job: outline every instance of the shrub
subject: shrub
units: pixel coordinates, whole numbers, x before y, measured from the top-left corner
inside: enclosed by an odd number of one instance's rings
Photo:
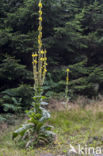
[[[17,88],[9,89],[7,89],[1,92],[0,107],[1,108],[0,111],[2,112],[11,113],[9,112],[14,113],[20,112],[23,111],[21,112],[25,111],[25,110],[30,108],[32,103],[32,98],[31,98],[33,95],[33,88],[28,85],[21,85]]]

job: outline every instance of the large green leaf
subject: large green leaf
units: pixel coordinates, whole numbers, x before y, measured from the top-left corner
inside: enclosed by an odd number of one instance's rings
[[[19,135],[21,135],[23,137],[26,131],[31,128],[35,126],[33,125],[35,124],[30,123],[22,125],[22,127],[13,132],[12,139],[14,139]]]
[[[42,116],[39,121],[42,122],[43,122],[48,119],[50,118],[50,113],[45,109],[41,107],[40,108],[42,111]]]
[[[50,125],[44,125],[41,127],[41,131],[50,130],[54,127]]]

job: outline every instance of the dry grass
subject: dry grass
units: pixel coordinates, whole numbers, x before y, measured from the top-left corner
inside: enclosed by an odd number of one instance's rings
[[[103,112],[103,96],[99,95],[97,99],[89,99],[85,97],[81,96],[78,97],[76,101],[72,102],[68,102],[68,104],[65,104],[67,103],[63,100],[58,100],[54,99],[50,100],[48,108],[51,110],[55,110],[59,111],[66,110],[76,110],[74,111],[78,110],[77,111],[81,109],[82,108],[86,110],[90,110],[94,112]]]

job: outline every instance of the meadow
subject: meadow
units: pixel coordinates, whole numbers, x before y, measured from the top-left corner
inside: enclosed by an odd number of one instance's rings
[[[83,102],[84,101],[79,99],[77,102],[79,101],[79,104],[73,103],[70,103],[68,109],[64,108],[63,109],[62,102],[59,101],[55,102],[56,106],[50,109],[51,115],[51,117],[48,122],[52,125],[54,126],[53,130],[56,134],[55,142],[42,147],[38,146],[39,147],[25,149],[23,145],[23,143],[19,142],[15,144],[15,143],[12,139],[12,132],[24,122],[25,122],[26,118],[24,117],[20,117],[16,119],[15,120],[15,124],[9,126],[4,123],[2,124],[0,132],[0,156],[50,156],[66,156],[70,155],[68,153],[70,149],[70,145],[74,146],[76,150],[77,148],[78,150],[78,144],[85,148],[86,146],[90,147],[94,147],[96,150],[96,147],[100,147],[102,150],[103,146],[103,108],[103,102],[102,100],[98,101],[95,102],[85,106],[85,107],[80,106],[81,101]],[[57,107],[58,104],[58,109]]]

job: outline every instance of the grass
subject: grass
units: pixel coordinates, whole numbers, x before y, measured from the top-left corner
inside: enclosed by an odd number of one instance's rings
[[[77,110],[59,111],[55,111],[50,114],[52,114],[52,118],[49,120],[50,124],[54,126],[53,132],[54,131],[57,135],[57,137],[54,145],[49,145],[45,147],[41,147],[33,149],[29,149],[27,150],[23,148],[21,143],[20,142],[18,147],[13,140],[12,142],[11,135],[12,137],[12,131],[16,129],[23,121],[17,119],[16,126],[10,126],[7,128],[2,132],[0,132],[0,156],[38,156],[41,154],[39,153],[44,153],[44,156],[47,154],[45,153],[51,153],[55,155],[59,154],[63,154],[67,153],[70,148],[70,144],[71,144],[76,148],[77,148],[79,143],[83,148],[86,145],[93,147],[98,147],[96,146],[103,147],[103,112],[98,111],[93,112],[92,110],[78,109]]]

